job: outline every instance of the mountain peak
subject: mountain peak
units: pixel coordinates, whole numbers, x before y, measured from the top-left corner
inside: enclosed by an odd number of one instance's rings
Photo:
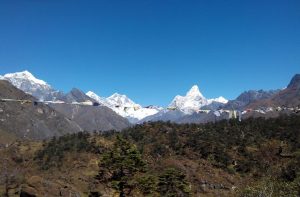
[[[27,70],[26,70],[19,72],[19,73],[29,76],[33,76],[32,73],[31,73]]]
[[[112,97],[110,98],[123,97],[124,98],[128,96],[122,94],[116,93],[115,93],[109,97]]]
[[[125,105],[123,106],[132,105],[136,105],[136,103],[135,103],[125,95],[120,94],[118,93],[114,93],[114,94],[107,98],[107,100],[111,103],[115,105]]]
[[[98,96],[97,94],[91,91],[87,91],[86,95],[94,99],[100,103],[100,104],[108,107],[123,117],[126,117],[130,122],[135,123],[140,120],[148,116],[153,115],[157,113],[162,109],[158,107],[146,107],[144,108],[140,105],[135,103],[125,95],[117,93],[115,93],[109,97],[107,98]]]
[[[85,94],[89,96],[91,95],[94,95],[99,96],[97,94],[92,91],[89,91]]]
[[[89,91],[85,94],[91,98],[96,99],[94,100],[99,101],[103,99],[104,98],[102,98],[92,91]]]
[[[187,92],[186,96],[181,96],[179,95],[175,97],[169,106],[170,107],[175,107],[175,108],[180,110],[183,112],[188,113],[192,113],[195,111],[199,110],[201,106],[207,105],[207,101],[205,97],[201,94],[197,85],[193,85],[191,89]]]
[[[77,88],[72,88],[70,92],[73,93],[77,93],[84,94],[84,92]]]
[[[61,98],[61,100],[68,103],[77,102],[84,102],[89,101],[94,102],[95,100],[86,95],[83,91],[77,88],[72,88],[72,90],[66,94]]]
[[[12,84],[19,89],[33,96],[42,101],[45,100],[52,100],[58,97],[61,93],[55,90],[43,80],[38,79],[27,70],[24,70],[26,71],[11,73],[6,74],[0,78],[8,81]]]
[[[197,85],[193,85],[191,89],[187,92],[186,96],[197,97],[198,96],[203,97],[203,96],[200,91],[198,86]]]
[[[109,107],[110,106],[106,99],[106,98],[101,97],[97,95],[97,94],[92,91],[88,91],[86,94],[87,96],[93,99],[101,104],[101,105]]]
[[[12,78],[23,79],[31,81],[37,84],[43,85],[47,85],[47,83],[45,81],[38,79],[32,74],[27,70],[19,72],[5,74],[4,77],[5,78]]]

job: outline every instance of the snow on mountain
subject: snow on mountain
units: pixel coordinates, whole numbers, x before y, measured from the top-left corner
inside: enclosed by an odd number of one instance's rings
[[[228,103],[228,100],[221,96],[220,97],[212,99],[209,99],[207,100],[209,105],[210,104],[213,102],[221,103],[224,104]]]
[[[198,111],[201,107],[209,105],[214,102],[219,103],[226,103],[229,101],[224,98],[225,97],[220,97],[213,99],[206,99],[202,94],[199,89],[197,85],[193,85],[191,89],[189,90],[185,96],[183,96],[177,95],[173,100],[169,106],[169,108],[172,108],[177,109],[185,113],[186,114],[191,114]]]
[[[142,107],[141,106],[135,103],[125,95],[120,94],[116,93],[114,93],[114,94],[107,98],[107,101],[110,105],[118,107],[131,107],[135,108],[134,107],[138,109]]]
[[[145,117],[154,115],[159,112],[168,111],[160,107],[154,106],[150,106],[144,107],[134,102],[125,95],[123,95],[116,93],[107,98],[101,97],[94,93],[90,91],[85,94],[78,90],[77,91],[73,90],[67,94],[63,94],[63,92],[57,91],[44,81],[37,78],[27,71],[11,73],[0,76],[0,79],[8,80],[10,82],[15,86],[20,89],[27,93],[32,95],[42,101],[48,101],[52,102],[63,101],[71,103],[75,100],[81,102],[87,100],[93,100],[99,102],[99,104],[108,107],[120,115],[127,118],[130,122],[134,123],[139,121],[145,118]],[[201,107],[210,105],[214,108],[217,108],[223,104],[223,105],[228,102],[224,97],[220,97],[213,99],[206,99],[202,94],[196,84],[187,92],[188,93],[184,96],[177,95],[173,100],[169,106],[169,108],[173,108],[179,110],[185,114],[191,114],[198,111]],[[84,96],[86,96],[92,99],[89,99]]]
[[[86,95],[95,100],[101,105],[109,107],[110,106],[106,99],[106,98],[98,96],[97,94],[91,91],[88,91],[86,94]]]
[[[9,81],[12,84],[19,89],[20,89],[27,93],[32,95],[40,100],[47,100],[51,99],[51,100],[60,94],[59,92],[55,90],[43,80],[38,79],[32,75],[29,71],[25,70],[25,71],[13,73],[9,73],[2,76],[2,79]]]
[[[144,118],[148,116],[153,115],[157,113],[162,109],[158,107],[142,107],[141,105],[137,104],[130,99],[125,95],[123,95],[116,93],[107,98],[101,97],[91,91],[90,91],[86,93],[86,94],[97,101],[101,104],[110,108],[118,114],[128,119],[131,123],[135,123]]]
[[[22,72],[11,73],[5,74],[4,77],[7,78],[14,80],[16,84],[22,85],[21,84],[21,82],[16,79],[21,79],[31,81],[33,83],[45,86],[50,86],[44,81],[36,78],[28,71],[26,70]]]
[[[106,99],[110,106],[110,108],[120,115],[127,118],[128,119],[133,123],[134,123],[148,116],[153,115],[159,112],[159,110],[155,108],[145,108],[140,105],[135,103],[125,95],[121,95],[121,94],[116,93]]]
[[[169,108],[175,108],[180,110],[187,114],[190,114],[198,110],[203,106],[207,105],[208,103],[207,99],[205,98],[199,90],[198,86],[196,85],[195,85],[187,92],[188,93],[184,96],[177,95],[173,100],[169,106]]]
[[[150,105],[143,108],[154,109],[155,109],[160,111],[164,109],[163,107],[152,105]]]
[[[5,74],[4,76],[0,76],[0,79],[7,80],[16,87],[33,96],[42,101],[47,101],[51,102],[64,101],[68,103],[73,103],[73,101],[81,102],[89,99],[84,96],[89,97],[97,101],[100,105],[107,106],[120,115],[127,118],[132,122],[136,122],[146,117],[154,114],[161,110],[159,107],[148,107],[144,108],[140,105],[135,103],[131,100],[125,95],[118,94],[116,93],[111,96],[107,98],[103,98],[94,93],[90,91],[85,94],[81,94],[81,90],[74,89],[67,94],[62,93],[64,92],[57,91],[44,81],[37,78],[28,71],[26,69],[25,71]]]

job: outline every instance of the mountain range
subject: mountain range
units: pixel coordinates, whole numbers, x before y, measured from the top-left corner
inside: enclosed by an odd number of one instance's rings
[[[16,138],[43,139],[55,136],[60,136],[69,133],[76,133],[80,131],[87,131],[91,132],[96,131],[121,130],[131,125],[126,118],[120,116],[108,107],[102,106],[93,107],[95,101],[84,93],[78,89],[74,88],[69,93],[65,94],[63,92],[54,90],[50,85],[43,81],[35,78],[30,72],[22,72],[0,76],[0,133],[3,138]]]
[[[213,103],[217,103],[220,105],[225,104],[229,101],[228,100],[221,96],[221,97],[214,99],[206,99],[202,94],[199,89],[197,85],[195,85],[187,92],[188,93],[184,96],[177,95],[173,100],[169,106],[169,108],[174,108],[179,110],[185,113],[186,114],[191,114],[197,111],[201,108],[205,106],[211,105]]]
[[[138,122],[138,124],[149,121],[171,121],[179,123],[202,123],[237,117],[237,113],[245,118],[255,116],[272,117],[280,115],[282,113],[291,113],[299,110],[300,104],[300,74],[294,76],[286,88],[275,90],[249,90],[242,93],[234,100],[228,100],[221,96],[213,99],[208,99],[203,96],[197,85],[193,85],[189,91],[183,96],[177,94],[166,108],[153,105],[145,106],[136,103],[125,95],[116,93],[108,97],[102,97],[91,91],[85,93],[77,88],[73,88],[70,92],[66,93],[55,89],[44,81],[35,77],[28,70],[23,72],[11,73],[0,76],[1,86],[1,90],[0,99],[7,99],[18,100],[18,102],[1,102],[0,110],[1,112],[0,131],[13,129],[13,133],[18,136],[31,135],[38,138],[43,138],[55,135],[62,135],[65,131],[70,132],[77,132],[83,130],[90,131],[120,130]],[[25,105],[21,100],[26,100],[39,105]],[[16,119],[17,125],[12,119]],[[28,125],[24,127],[19,125]]]
[[[81,103],[88,102],[93,103],[97,102],[100,106],[105,106],[111,109],[121,116],[127,118],[132,123],[136,123],[147,117],[151,116],[163,111],[162,107],[151,105],[144,107],[136,103],[126,96],[118,93],[115,93],[107,98],[99,96],[95,93],[89,90],[85,95],[81,90],[74,88],[68,93],[64,94],[62,91],[56,90],[44,81],[35,77],[28,71],[24,71],[22,72],[10,73],[0,77],[0,79],[6,80],[12,83],[14,86],[35,97],[40,101],[56,103]],[[212,105],[217,106],[217,107],[227,103],[227,100],[223,97],[212,99],[206,99],[201,93],[197,85],[194,85],[185,96],[177,95],[170,104],[168,108],[179,110],[185,114],[191,114],[197,111],[202,107]]]

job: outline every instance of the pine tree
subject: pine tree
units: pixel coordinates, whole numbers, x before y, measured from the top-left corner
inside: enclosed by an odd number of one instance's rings
[[[116,141],[112,150],[104,154],[101,161],[99,174],[97,177],[99,180],[110,183],[112,187],[116,189],[120,193],[120,197],[125,197],[123,196],[129,195],[133,188],[135,187],[132,181],[133,177],[139,172],[143,172],[145,169],[145,163],[142,159],[141,155],[137,149],[136,146],[130,143],[118,135]]]
[[[162,196],[173,197],[178,197],[176,196],[185,197],[190,196],[190,189],[189,184],[186,179],[185,175],[181,172],[173,168],[169,168],[165,170],[165,172],[161,175],[159,177],[159,185],[158,183],[160,193]]]

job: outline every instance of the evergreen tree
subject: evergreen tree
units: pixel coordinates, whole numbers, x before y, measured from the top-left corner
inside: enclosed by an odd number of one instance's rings
[[[100,171],[97,177],[102,181],[110,183],[112,187],[119,191],[121,197],[123,197],[130,194],[130,193],[135,186],[134,181],[133,183],[133,178],[136,174],[145,170],[145,163],[142,159],[141,155],[137,149],[135,145],[133,145],[118,135],[112,151],[109,151],[103,155],[100,165]]]
[[[160,193],[162,196],[173,197],[183,197],[190,196],[190,189],[189,184],[186,179],[185,175],[181,172],[173,168],[168,168],[163,174],[159,176],[159,185],[158,183]]]

